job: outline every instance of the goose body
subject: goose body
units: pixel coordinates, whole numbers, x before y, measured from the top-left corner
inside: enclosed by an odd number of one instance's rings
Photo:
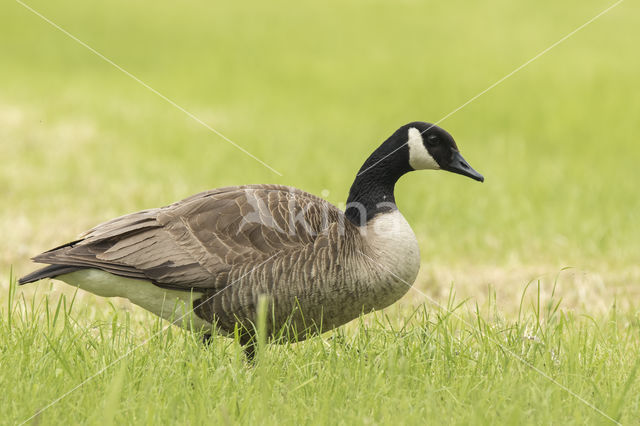
[[[104,297],[123,297],[163,318],[210,333],[213,327],[231,335],[239,327],[250,332],[257,319],[259,300],[265,299],[269,310],[266,316],[268,330],[274,334],[287,325],[297,339],[304,339],[309,332],[324,332],[350,321],[362,313],[387,307],[404,295],[416,278],[420,264],[419,245],[411,228],[396,206],[393,191],[396,180],[405,173],[418,168],[445,169],[480,180],[484,179],[462,159],[452,138],[447,132],[428,123],[416,122],[401,127],[366,160],[352,185],[345,212],[316,196],[292,187],[276,185],[251,185],[220,188],[198,194],[168,206],[130,214],[99,225],[72,242],[38,255],[32,260],[50,265],[21,278],[21,285],[50,276]]]

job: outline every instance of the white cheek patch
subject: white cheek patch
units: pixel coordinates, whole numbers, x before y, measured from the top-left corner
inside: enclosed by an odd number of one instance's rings
[[[433,157],[429,153],[425,147],[421,133],[417,128],[411,127],[408,132],[409,161],[410,165],[414,170],[431,169],[435,170],[440,169],[440,167]]]

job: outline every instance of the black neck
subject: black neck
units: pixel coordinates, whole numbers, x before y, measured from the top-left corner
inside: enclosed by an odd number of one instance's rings
[[[365,162],[358,173],[350,189],[345,212],[346,217],[357,226],[363,226],[377,214],[392,211],[397,209],[394,196],[394,188],[397,181],[404,174],[412,170],[409,165],[408,150],[395,142],[394,135],[382,144]]]

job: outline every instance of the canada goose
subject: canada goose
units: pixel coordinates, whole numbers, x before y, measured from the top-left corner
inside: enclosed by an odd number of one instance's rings
[[[252,348],[252,326],[257,320],[259,299],[265,295],[268,302],[267,330],[274,334],[285,325],[290,325],[296,339],[304,339],[308,332],[324,332],[348,322],[362,313],[387,307],[406,293],[416,278],[420,264],[419,249],[415,235],[395,204],[394,185],[401,176],[412,170],[441,169],[460,174],[482,182],[484,178],[463,159],[451,135],[437,126],[423,122],[413,122],[399,128],[367,158],[351,186],[345,212],[318,197],[292,187],[265,184],[220,188],[201,193],[165,207],[141,211],[114,219],[87,231],[79,239],[35,256],[34,261],[50,265],[20,278],[19,283],[24,284],[47,278],[54,278],[104,297],[121,296],[161,317],[211,333],[214,326],[229,335],[241,328],[241,342]],[[188,320],[183,315],[193,309],[195,315]]]

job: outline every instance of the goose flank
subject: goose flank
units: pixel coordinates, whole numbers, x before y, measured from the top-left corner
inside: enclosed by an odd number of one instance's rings
[[[405,173],[422,169],[445,170],[481,181],[485,180],[462,157],[452,136],[440,127],[424,122],[413,122],[399,128],[368,157],[353,182],[344,212],[321,198],[292,187],[266,184],[219,188],[197,194],[168,206],[132,213],[96,226],[74,241],[35,256],[33,261],[49,265],[20,278],[19,283],[24,284],[47,278],[54,278],[104,297],[124,297],[159,316],[208,335],[216,330],[231,336],[239,328],[242,342],[251,348],[260,299],[267,300],[266,330],[272,335],[287,327],[289,339],[301,340],[314,333],[327,331],[350,321],[361,314],[387,307],[403,296],[416,278],[420,264],[419,246],[413,231],[396,206],[394,195],[395,182]]]

